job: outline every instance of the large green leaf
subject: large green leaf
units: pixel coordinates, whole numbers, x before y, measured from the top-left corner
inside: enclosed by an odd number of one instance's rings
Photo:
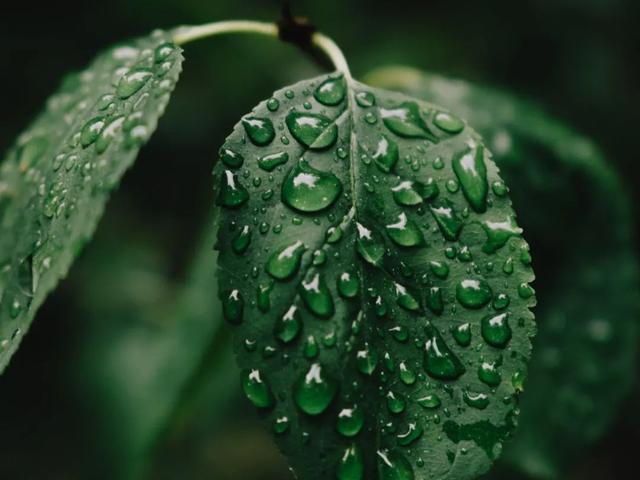
[[[535,328],[530,308],[534,302],[530,256],[496,167],[478,135],[465,123],[442,108],[399,94],[370,88],[335,74],[305,81],[279,91],[243,119],[225,143],[216,172],[222,211],[218,237],[220,289],[224,315],[235,328],[235,345],[246,395],[258,408],[299,477],[306,480],[331,478],[352,479],[471,478],[487,470],[511,431]]]
[[[634,376],[634,361],[637,345],[638,301],[638,268],[631,238],[631,223],[628,201],[619,180],[599,150],[589,141],[544,113],[537,106],[501,92],[400,67],[379,69],[368,77],[373,83],[389,88],[396,88],[424,99],[440,103],[468,119],[492,144],[496,162],[513,190],[512,196],[536,258],[537,287],[540,304],[537,314],[539,329],[527,387],[529,394],[523,398],[520,426],[514,441],[505,452],[506,460],[532,476],[555,477],[575,460],[582,449],[601,435],[611,421]]]
[[[182,57],[180,49],[172,44],[170,34],[158,31],[150,36],[113,48],[101,55],[83,72],[69,76],[56,94],[49,99],[46,109],[20,137],[0,166],[0,370],[4,369],[46,296],[67,272],[75,256],[92,234],[109,195],[155,128],[159,116],[163,113],[181,69]]]

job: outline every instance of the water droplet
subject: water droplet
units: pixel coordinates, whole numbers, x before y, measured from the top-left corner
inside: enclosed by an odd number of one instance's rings
[[[402,395],[398,393],[394,393],[393,391],[389,391],[386,396],[387,402],[387,407],[390,413],[395,414],[400,414],[405,410],[406,406],[406,401]]]
[[[501,376],[498,370],[496,363],[487,362],[483,362],[478,369],[478,378],[487,385],[491,387],[497,387],[501,382]]]
[[[294,209],[303,212],[318,212],[328,207],[334,203],[342,192],[342,184],[334,174],[317,170],[313,168],[302,158],[291,170],[285,179],[282,186],[282,201]]]
[[[140,90],[153,76],[153,72],[147,68],[137,68],[129,71],[121,77],[116,90],[116,94],[122,99],[126,99],[130,97]]]
[[[290,423],[288,417],[284,416],[285,417],[279,417],[274,420],[273,425],[273,430],[277,435],[281,435],[288,431]]]
[[[245,225],[240,231],[233,239],[231,243],[232,249],[236,254],[240,255],[244,254],[247,250],[251,242],[251,229],[249,225]]]
[[[452,328],[452,334],[457,343],[462,347],[466,347],[470,345],[471,341],[471,327],[470,323],[464,323],[456,327]]]
[[[354,298],[358,294],[360,286],[360,282],[358,277],[353,274],[348,272],[344,272],[338,277],[337,282],[337,287],[340,294],[341,295],[346,298]]]
[[[441,401],[439,397],[435,394],[427,394],[416,400],[416,401],[421,407],[429,409],[433,409],[437,408],[441,405]]]
[[[508,193],[508,189],[506,185],[502,181],[498,180],[497,180],[492,183],[492,189],[495,195],[499,197],[503,197],[504,196]]]
[[[443,314],[444,308],[444,304],[441,287],[431,287],[427,295],[426,300],[426,305],[434,314],[439,315]]]
[[[484,340],[490,345],[499,348],[504,348],[511,338],[512,333],[508,321],[508,313],[504,313],[488,315],[482,318],[481,323],[481,333]]]
[[[304,357],[308,359],[312,359],[317,357],[319,353],[319,347],[318,343],[313,335],[310,335],[306,338],[303,349],[303,353]]]
[[[378,460],[378,464],[379,480],[414,480],[414,473],[410,463],[402,454],[394,450],[390,451],[386,450],[380,450],[377,452]]]
[[[278,280],[286,280],[295,274],[300,267],[301,259],[306,247],[302,241],[298,240],[292,244],[282,247],[274,252],[270,257],[265,266],[267,273]]]
[[[241,323],[244,309],[244,300],[242,294],[236,289],[228,290],[222,293],[222,298],[223,314],[228,323],[237,324]]]
[[[377,366],[378,360],[378,355],[375,350],[370,350],[368,344],[365,344],[365,349],[359,350],[356,354],[356,365],[359,371],[364,374],[369,376],[373,374]]]
[[[250,116],[242,119],[242,124],[250,140],[254,145],[261,146],[265,146],[271,143],[275,136],[275,130],[273,124],[269,118],[261,118]]]
[[[487,174],[484,156],[484,149],[481,145],[458,153],[452,158],[452,167],[461,185],[465,197],[473,209],[477,212],[481,213],[486,210],[486,202],[488,190]]]
[[[419,106],[413,102],[404,102],[396,108],[388,109],[380,108],[380,114],[386,127],[394,133],[402,137],[409,138],[421,138],[433,141],[437,141],[437,137],[430,131],[421,116]]]
[[[341,239],[343,234],[342,228],[339,226],[335,226],[337,227],[331,227],[327,230],[326,235],[326,241],[330,244],[334,244],[338,243]]]
[[[409,219],[406,214],[403,212],[399,214],[396,222],[392,224],[386,225],[386,231],[390,238],[398,245],[404,247],[414,247],[424,245],[424,238],[420,229],[415,222]]]
[[[449,348],[435,328],[429,325],[425,330],[428,337],[425,343],[424,362],[424,368],[429,375],[437,379],[448,380],[454,380],[460,377],[466,371],[461,362]]]
[[[374,95],[368,91],[360,91],[355,96],[357,104],[361,107],[366,108],[370,107],[374,105],[376,100]]]
[[[298,335],[302,328],[302,319],[297,307],[292,305],[283,316],[277,319],[274,328],[274,336],[284,343],[291,343]]]
[[[464,129],[464,123],[461,119],[454,115],[450,113],[444,112],[438,112],[434,117],[433,123],[439,128],[444,131],[451,134],[456,134],[460,132]]]
[[[460,281],[456,287],[456,299],[465,307],[471,309],[479,309],[488,303],[491,299],[492,295],[492,291],[488,283],[483,279],[475,278],[471,278]]]
[[[269,282],[268,284],[262,284],[258,286],[257,291],[257,307],[261,312],[266,313],[270,310],[271,306],[271,302],[270,295],[273,288],[273,282]]]
[[[399,374],[401,381],[407,385],[412,385],[416,382],[417,378],[416,373],[407,366],[405,362],[401,362],[399,365]]]
[[[358,236],[356,244],[356,249],[365,261],[375,266],[381,266],[385,251],[385,247],[379,235],[368,229],[358,222],[356,223]]]
[[[408,446],[420,438],[423,433],[423,429],[415,422],[413,422],[408,424],[406,431],[397,435],[398,444],[402,446]]]
[[[80,139],[81,145],[85,148],[91,145],[97,140],[106,124],[105,117],[100,116],[91,119],[82,127]]]
[[[267,101],[266,105],[268,110],[272,112],[274,112],[278,110],[280,105],[280,102],[275,98],[271,98]]]
[[[266,171],[270,172],[279,166],[285,164],[289,159],[288,153],[284,151],[263,156],[258,161],[259,167]]]
[[[364,465],[362,455],[357,445],[353,444],[346,448],[339,462],[336,476],[338,480],[362,480],[364,477]]]
[[[311,312],[320,317],[327,318],[332,316],[334,312],[334,303],[330,292],[320,273],[310,271],[306,278],[301,282],[299,290],[301,297]]]
[[[218,199],[218,204],[230,208],[237,208],[246,202],[249,198],[249,194],[247,190],[239,181],[236,175],[230,170],[225,170],[221,178],[221,182],[220,193]]]
[[[413,206],[421,204],[425,200],[430,200],[436,197],[439,192],[437,185],[431,177],[426,184],[421,182],[405,180],[400,182],[399,184],[391,189],[394,200],[400,205],[405,206]]]
[[[125,120],[125,116],[116,116],[104,127],[96,140],[96,153],[101,154],[107,150],[112,141],[116,138]]]
[[[337,422],[337,429],[340,434],[346,437],[354,437],[360,432],[364,424],[365,419],[364,412],[361,408],[355,405],[351,408],[346,408],[340,411]]]
[[[175,49],[175,44],[168,42],[166,42],[161,44],[155,49],[154,54],[154,59],[155,63],[161,63],[167,59],[171,55]]]
[[[399,158],[399,152],[397,144],[392,140],[390,140],[387,136],[383,135],[377,145],[376,150],[372,157],[379,169],[384,172],[388,173],[392,171]]]
[[[310,366],[308,371],[300,378],[294,387],[294,399],[299,408],[305,413],[309,415],[318,415],[324,412],[329,406],[337,393],[338,387],[337,383],[325,373],[323,368],[319,363],[315,363]]]
[[[463,392],[463,398],[465,402],[468,405],[474,408],[481,410],[486,409],[489,404],[489,400],[488,395],[482,393],[478,393],[467,391]]]
[[[531,298],[535,293],[534,289],[528,284],[527,283],[523,283],[518,286],[518,293],[519,297],[526,300],[527,299]]]
[[[344,79],[342,76],[335,78],[329,78],[320,84],[316,89],[314,93],[314,96],[318,102],[328,106],[335,106],[342,102],[345,96],[346,90]]]
[[[454,209],[453,204],[447,199],[442,199],[439,204],[430,206],[431,212],[439,227],[442,234],[447,240],[454,241],[457,239],[463,226],[464,225]]]
[[[516,224],[515,219],[510,215],[505,221],[495,221],[487,220],[481,223],[484,231],[485,231],[487,238],[486,242],[483,246],[483,251],[486,253],[493,253],[504,246],[512,236],[518,236],[522,233],[522,229]]]
[[[238,168],[242,166],[244,162],[243,156],[236,152],[230,149],[226,148],[222,148],[219,152],[219,157],[224,163],[226,165],[231,168]]]
[[[242,382],[244,392],[247,397],[257,408],[261,408],[263,409],[272,407],[275,401],[269,385],[259,370],[253,369],[255,370],[244,371]]]
[[[420,304],[413,295],[412,296],[402,284],[395,283],[395,289],[396,297],[398,305],[407,310],[412,311],[418,311],[420,308]]]
[[[496,296],[493,301],[493,308],[497,310],[501,310],[509,306],[510,302],[510,298],[507,294],[501,293],[497,295]]]
[[[437,277],[441,279],[445,279],[448,277],[450,269],[446,262],[434,260],[429,263],[430,269],[433,274]]]
[[[338,129],[334,122],[324,115],[307,113],[301,113],[293,110],[286,116],[286,124],[294,138],[304,146],[312,150],[322,150],[330,147],[336,142],[338,134]]]

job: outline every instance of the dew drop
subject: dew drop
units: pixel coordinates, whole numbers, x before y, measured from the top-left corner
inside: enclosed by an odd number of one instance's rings
[[[363,108],[367,108],[375,105],[376,100],[374,95],[370,92],[366,91],[362,91],[355,94],[356,101],[359,106]]]
[[[481,333],[484,340],[490,345],[499,348],[504,348],[511,338],[512,333],[508,321],[509,314],[507,312],[498,314],[488,315],[482,318],[481,323]]]
[[[427,394],[417,399],[416,402],[422,407],[428,409],[436,409],[441,405],[441,401],[439,397],[435,394]]]
[[[383,135],[377,145],[375,153],[373,153],[372,157],[378,168],[383,172],[388,173],[392,171],[399,158],[399,150],[396,142]]]
[[[428,337],[425,343],[424,360],[424,367],[426,372],[434,378],[445,380],[454,380],[460,377],[466,371],[461,362],[449,348],[435,328],[430,326],[425,329]]]
[[[121,99],[126,99],[130,97],[140,90],[153,76],[153,72],[147,68],[137,68],[129,71],[122,76],[117,86],[116,93]]]
[[[344,272],[339,276],[337,280],[337,284],[338,292],[345,298],[354,298],[358,294],[360,287],[360,283],[359,278],[355,275],[349,272]]]
[[[242,119],[242,124],[250,140],[254,145],[261,146],[265,146],[271,143],[275,136],[275,130],[273,124],[269,118],[261,118],[250,116]]]
[[[219,152],[219,157],[223,162],[226,165],[231,168],[238,168],[242,166],[244,162],[243,156],[236,152],[228,148],[222,148]]]
[[[414,247],[423,245],[425,242],[421,231],[417,224],[408,218],[406,214],[403,212],[399,214],[395,223],[389,224],[385,226],[388,236],[398,245],[404,247]]]
[[[337,429],[340,434],[346,437],[354,437],[360,432],[364,424],[365,418],[364,411],[359,406],[355,405],[351,408],[346,408],[340,411],[337,422]]]
[[[387,403],[387,407],[390,413],[397,415],[401,413],[405,410],[406,406],[406,401],[404,397],[400,394],[392,391],[389,391],[386,396]]]
[[[439,204],[430,206],[431,212],[442,234],[447,240],[454,241],[457,239],[463,226],[462,220],[459,217],[454,209],[452,202],[447,199],[442,199]]]
[[[420,110],[417,104],[413,102],[404,102],[396,108],[388,109],[380,108],[380,114],[386,127],[392,132],[402,137],[409,138],[421,138],[433,141],[437,141],[437,137],[431,132],[420,115]]]
[[[328,106],[334,106],[340,104],[343,100],[346,94],[346,90],[344,78],[342,76],[335,78],[329,78],[320,84],[316,89],[314,93],[314,96],[317,101]]]
[[[399,306],[409,311],[418,311],[420,308],[420,304],[413,295],[409,293],[407,289],[402,284],[395,283],[395,289],[396,299]]]
[[[470,345],[471,341],[471,327],[470,323],[464,323],[452,328],[452,334],[457,343],[462,347],[466,347]]]
[[[380,266],[384,257],[385,251],[385,247],[383,242],[379,235],[368,229],[358,222],[356,222],[357,234],[356,249],[365,261],[375,266]]]
[[[487,174],[484,156],[484,147],[479,146],[467,149],[454,155],[452,162],[452,167],[461,185],[465,197],[473,209],[477,212],[481,213],[486,211],[486,204],[488,189]]]
[[[396,436],[399,445],[404,446],[409,446],[420,438],[423,433],[423,429],[415,422],[413,422],[408,424],[406,431],[401,433]]]
[[[218,204],[228,208],[236,208],[244,204],[249,198],[249,194],[247,190],[239,181],[236,175],[230,170],[225,170],[221,178],[221,182],[220,193],[218,199]]]
[[[434,117],[433,122],[437,127],[446,132],[452,134],[456,134],[460,132],[464,129],[464,123],[461,119],[454,115],[450,113],[444,112],[438,112]]]
[[[125,120],[125,116],[116,116],[108,123],[100,133],[96,141],[96,153],[101,154],[108,148],[111,143],[117,136],[120,131]]]
[[[374,373],[378,363],[378,355],[375,350],[371,350],[367,344],[365,344],[365,349],[359,350],[356,354],[356,365],[358,369],[362,374],[370,376]]]
[[[489,399],[487,394],[481,393],[471,392],[467,390],[463,394],[463,398],[466,404],[476,409],[483,410],[487,408],[489,404]]]
[[[288,431],[290,424],[289,418],[285,416],[283,417],[279,417],[274,420],[273,425],[273,430],[277,435],[281,435]]]
[[[485,253],[493,253],[504,246],[512,236],[518,236],[522,234],[522,229],[517,225],[513,216],[509,216],[505,221],[493,221],[487,220],[482,223],[482,227],[487,237],[486,242],[482,248]]]
[[[469,278],[458,283],[456,287],[456,299],[465,307],[471,309],[479,309],[488,303],[491,299],[492,295],[492,291],[489,285],[485,280],[478,278]]]
[[[306,247],[302,241],[298,240],[292,244],[282,247],[274,252],[269,258],[265,266],[267,273],[278,280],[286,280],[295,274],[298,270],[300,266],[302,257]]]
[[[356,444],[353,444],[346,448],[339,462],[336,476],[338,480],[362,480],[364,477],[364,465],[362,455]]]
[[[244,300],[242,294],[236,289],[228,290],[222,293],[222,299],[223,315],[228,322],[232,324],[239,324],[242,320],[244,308]]]
[[[106,124],[105,117],[100,116],[91,119],[81,128],[80,142],[84,149],[85,148],[96,142]]]
[[[300,283],[299,291],[302,298],[309,310],[317,316],[327,318],[332,316],[335,309],[332,297],[330,292],[320,273],[316,272],[310,271],[306,278]]]
[[[439,192],[437,185],[431,177],[427,183],[406,180],[402,181],[396,186],[391,188],[393,197],[396,203],[402,206],[414,206],[423,203],[423,200],[430,200],[436,197]]]
[[[244,392],[248,399],[258,408],[264,409],[272,407],[275,401],[269,385],[259,370],[252,370],[244,371],[242,382]]]
[[[274,334],[278,340],[284,343],[290,343],[298,336],[302,328],[302,321],[301,316],[296,306],[291,306],[283,316],[277,319],[274,328]]]
[[[478,369],[478,378],[487,385],[491,387],[497,387],[501,382],[501,376],[495,363],[487,362],[482,362]]]
[[[441,287],[431,287],[428,292],[426,298],[426,305],[434,314],[439,315],[443,314],[444,308],[444,304]]]
[[[292,110],[287,116],[285,120],[288,128],[292,135],[299,143],[312,150],[322,150],[330,147],[336,142],[338,134],[338,129],[334,122],[327,117],[320,114],[302,113]]]
[[[399,376],[402,382],[408,385],[412,385],[416,382],[417,378],[416,373],[407,366],[405,362],[401,362],[399,365]]]
[[[380,450],[377,452],[378,460],[378,464],[379,480],[414,480],[414,473],[410,463],[402,454],[394,450]]]
[[[282,187],[282,199],[285,204],[298,211],[305,212],[318,212],[328,207],[334,203],[342,192],[342,185],[340,181],[333,173],[323,172],[315,169],[310,166],[306,160],[301,159],[290,171],[284,181]]]
[[[310,366],[308,371],[298,380],[294,387],[294,398],[297,405],[303,412],[309,415],[318,415],[323,413],[329,406],[336,395],[338,388],[337,383],[325,373],[323,368],[319,363],[315,363]]]
[[[240,231],[233,239],[231,243],[232,249],[237,255],[241,255],[246,252],[251,242],[251,226],[245,225]]]
[[[266,171],[270,172],[279,166],[284,164],[288,162],[289,158],[288,152],[281,152],[270,154],[263,156],[258,160],[258,164],[260,168]]]

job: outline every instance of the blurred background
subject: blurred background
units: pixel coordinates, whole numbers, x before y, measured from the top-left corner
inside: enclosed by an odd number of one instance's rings
[[[215,301],[210,229],[213,200],[210,175],[218,147],[237,120],[276,88],[322,72],[311,60],[291,46],[264,39],[238,36],[207,40],[187,46],[185,71],[159,129],[115,194],[95,238],[75,264],[68,279],[51,295],[0,382],[0,479],[167,479],[270,480],[293,478],[243,398]],[[620,189],[629,193],[633,207],[640,201],[638,158],[635,136],[629,128],[637,125],[640,102],[640,2],[629,0],[556,0],[467,2],[354,0],[292,1],[294,13],[307,16],[342,46],[356,79],[385,64],[401,64],[506,90],[534,100],[555,117],[571,125],[595,141],[622,178]],[[46,2],[39,5],[7,1],[0,8],[0,90],[3,94],[0,148],[5,151],[52,93],[65,73],[84,67],[97,52],[116,42],[162,28],[234,18],[276,20],[281,2],[262,0],[112,0],[108,2]],[[596,388],[614,392],[615,402],[592,402],[595,429],[586,442],[575,432],[576,447],[563,460],[535,458],[544,467],[528,467],[516,459],[496,470],[509,478],[624,479],[636,466],[636,446],[640,440],[639,397],[634,370],[636,338],[608,346],[625,359],[614,366],[605,362],[614,355],[607,351],[596,361],[604,373]],[[569,209],[581,204],[581,183],[573,184],[569,170],[565,190]],[[547,448],[560,458],[570,436],[549,434]],[[612,192],[594,187],[593,205],[608,208]],[[602,224],[591,224],[583,233],[608,230],[604,214]],[[535,258],[536,242],[532,241],[537,270],[545,279],[544,259]],[[632,306],[619,314],[628,322],[637,323]],[[541,305],[544,301],[544,285],[536,284]]]

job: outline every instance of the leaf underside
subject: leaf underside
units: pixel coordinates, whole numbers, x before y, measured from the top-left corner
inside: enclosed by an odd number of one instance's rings
[[[373,83],[440,103],[468,119],[491,144],[495,160],[513,191],[512,197],[535,255],[540,305],[536,312],[539,330],[529,372],[527,394],[523,398],[517,435],[505,452],[505,461],[539,479],[556,477],[578,457],[581,450],[601,436],[614,416],[632,381],[635,363],[638,315],[638,269],[632,241],[629,202],[617,177],[600,151],[589,141],[545,114],[536,106],[498,91],[401,67],[386,67],[373,72],[369,77]]]
[[[151,35],[111,49],[99,56],[85,71],[67,77],[57,93],[48,100],[46,109],[19,138],[2,163],[0,169],[0,371],[5,367],[46,296],[66,274],[73,260],[92,235],[111,191],[134,160],[141,146],[148,140],[165,108],[179,75],[183,58],[180,49],[172,44],[169,33],[158,31]]]
[[[246,395],[255,404],[299,478],[466,479],[487,470],[511,432],[535,326],[530,308],[535,302],[530,256],[498,171],[480,137],[460,119],[434,105],[331,75],[305,81],[277,92],[237,125],[221,150],[221,160],[215,170],[221,213],[218,241],[220,294],[225,316],[234,327],[234,345]]]

